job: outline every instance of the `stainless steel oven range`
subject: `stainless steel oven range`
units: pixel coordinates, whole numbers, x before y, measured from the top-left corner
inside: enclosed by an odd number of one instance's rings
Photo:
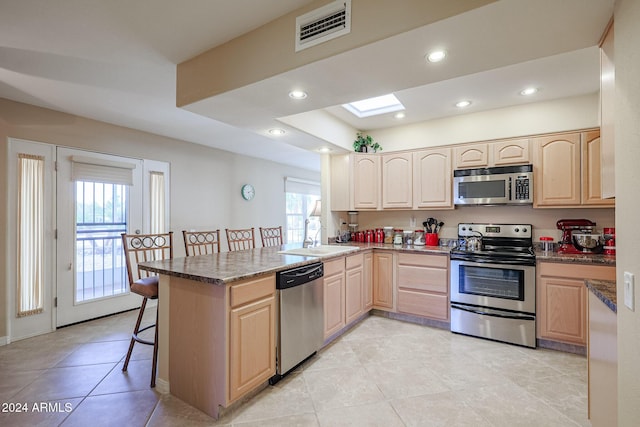
[[[450,301],[451,331],[458,333],[535,348],[536,344],[536,325],[535,256],[532,245],[532,226],[528,224],[488,224],[460,223],[458,227],[459,246],[451,251],[451,270],[450,275],[451,297]]]

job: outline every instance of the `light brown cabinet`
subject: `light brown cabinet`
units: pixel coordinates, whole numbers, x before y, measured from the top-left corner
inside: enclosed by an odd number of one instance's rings
[[[364,311],[368,311],[372,308],[373,304],[373,283],[372,279],[373,269],[373,253],[369,251],[363,254],[363,277],[364,299]]]
[[[382,156],[382,209],[412,209],[413,197],[412,153],[401,153],[386,154]]]
[[[615,267],[561,263],[539,262],[536,270],[537,302],[537,338],[585,346],[587,341],[587,289],[584,283],[584,279],[615,280]]]
[[[455,147],[454,151],[455,165],[455,169],[485,167],[489,166],[489,147],[487,143],[479,143],[475,144],[471,144]]]
[[[599,130],[585,132],[562,134],[541,137],[533,139],[534,149],[534,207],[575,207],[592,205],[605,206],[614,206],[614,199],[602,200],[599,194],[601,188],[600,159],[600,145]]]
[[[531,160],[530,155],[530,144],[528,138],[521,139],[503,140],[490,143],[490,166],[502,166],[522,164],[529,164]]]
[[[388,311],[392,311],[394,306],[393,303],[394,286],[393,273],[393,252],[389,251],[375,251],[373,254],[373,307],[379,309]]]
[[[232,285],[230,291],[229,332],[229,401],[235,401],[252,390],[275,374],[275,277],[270,277],[255,279]]]
[[[600,48],[601,72],[600,80],[601,124],[601,135],[602,139],[601,154],[601,198],[611,198],[615,196],[615,147],[614,138],[615,80],[614,45],[614,39],[613,20],[608,27],[603,38]]]
[[[364,300],[364,270],[363,272],[364,257],[362,253],[346,256],[345,289],[345,320],[347,325],[364,313],[364,309],[365,305]]]
[[[380,199],[381,174],[380,169],[380,156],[375,154],[354,154],[353,165],[353,203],[354,209],[361,210],[375,210],[381,207]]]
[[[447,255],[414,254],[410,253],[399,253],[397,257],[397,311],[404,313],[422,316],[438,320],[449,321],[449,274],[448,267],[449,263]]]
[[[452,189],[451,148],[438,148],[418,151],[413,153],[413,209],[453,209]]]
[[[330,161],[330,205],[332,211],[346,211],[353,210],[352,183],[352,178],[353,160],[352,156],[348,154],[331,156]]]
[[[323,284],[324,291],[323,295],[324,299],[324,335],[325,339],[339,331],[346,325],[345,314],[345,258],[341,257],[330,261],[324,262],[324,275]]]

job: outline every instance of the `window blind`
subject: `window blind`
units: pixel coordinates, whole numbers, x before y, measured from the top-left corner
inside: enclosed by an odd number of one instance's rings
[[[97,158],[81,156],[71,156],[72,168],[71,175],[72,181],[85,181],[129,185],[133,185],[133,171],[137,166],[133,163],[106,160]]]

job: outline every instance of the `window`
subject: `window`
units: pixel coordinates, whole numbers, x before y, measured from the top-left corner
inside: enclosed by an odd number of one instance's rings
[[[286,200],[286,243],[301,243],[304,241],[305,229],[305,223],[309,220],[307,232],[307,236],[313,240],[319,242],[321,241],[321,225],[319,217],[310,217],[315,205],[315,201],[320,200],[320,185],[316,182],[287,177],[285,182]]]

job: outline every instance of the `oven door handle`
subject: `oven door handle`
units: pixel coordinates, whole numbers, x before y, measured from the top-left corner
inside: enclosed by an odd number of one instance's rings
[[[494,311],[485,311],[479,308],[470,308],[467,306],[463,306],[453,303],[452,303],[450,308],[455,308],[464,311],[480,315],[484,315],[494,317],[510,319],[523,320],[535,320],[534,316],[527,315],[511,314],[512,315],[498,313]]]

